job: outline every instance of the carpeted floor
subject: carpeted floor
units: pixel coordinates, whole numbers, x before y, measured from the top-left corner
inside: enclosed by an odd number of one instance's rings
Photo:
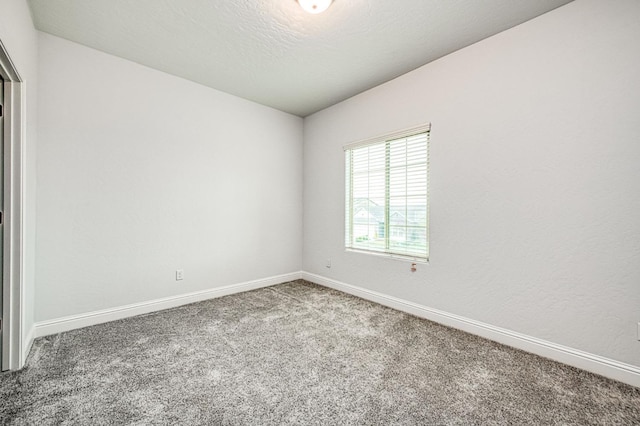
[[[299,281],[37,339],[24,370],[0,376],[1,424],[36,425],[63,424],[97,425],[132,424],[179,424],[183,425],[378,424],[536,424],[640,424],[640,390],[316,285]]]

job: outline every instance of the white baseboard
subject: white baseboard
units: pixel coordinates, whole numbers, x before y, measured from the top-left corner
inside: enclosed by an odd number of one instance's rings
[[[112,308],[39,322],[35,323],[35,336],[40,337],[89,326],[121,319],[184,305],[200,301],[248,291],[302,278],[300,271],[287,274],[281,275],[200,291],[148,301]]]
[[[302,279],[347,293],[373,302],[479,336],[556,361],[635,386],[640,388],[640,368],[638,367],[533,337],[453,314],[431,308],[408,301],[306,272],[302,272]]]

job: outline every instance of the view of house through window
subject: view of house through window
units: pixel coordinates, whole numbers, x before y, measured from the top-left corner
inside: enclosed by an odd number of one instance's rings
[[[346,191],[345,211],[345,247],[351,249],[382,253],[424,260],[428,259],[428,159],[429,125],[385,138],[356,144],[345,148]]]

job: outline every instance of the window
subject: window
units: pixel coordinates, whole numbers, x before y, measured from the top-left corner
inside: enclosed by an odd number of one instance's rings
[[[429,249],[428,240],[428,208],[429,138],[430,126],[424,126],[384,137],[345,146],[346,191],[345,206],[345,248],[353,250],[371,252],[420,260],[428,260]]]

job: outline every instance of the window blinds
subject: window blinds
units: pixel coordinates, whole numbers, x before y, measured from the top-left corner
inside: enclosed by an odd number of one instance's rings
[[[350,145],[345,148],[346,185],[345,190],[345,248],[350,249],[372,252],[421,260],[428,260],[428,170],[429,162],[428,149],[430,126],[426,126],[383,138]]]

